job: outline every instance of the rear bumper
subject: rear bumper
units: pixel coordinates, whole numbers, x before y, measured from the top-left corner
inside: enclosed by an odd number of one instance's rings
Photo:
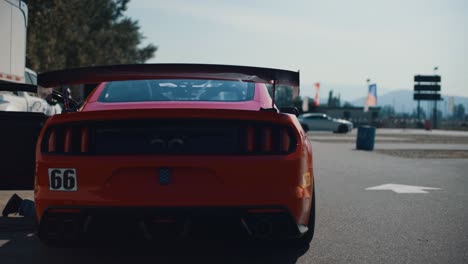
[[[146,156],[101,156],[97,157],[81,156],[40,156],[36,167],[35,192],[36,212],[40,221],[47,208],[64,207],[148,208],[223,207],[250,207],[275,206],[287,209],[297,225],[307,225],[311,204],[313,177],[310,163],[302,153],[297,152],[286,156],[203,156],[152,157]],[[48,172],[49,168],[76,168],[77,191],[58,191],[50,190]],[[158,174],[161,168],[170,168],[172,172],[169,184],[160,184]]]
[[[123,237],[151,240],[209,237],[218,238],[246,238],[269,239],[283,239],[299,237],[305,232],[304,227],[298,226],[288,209],[280,206],[221,207],[89,207],[73,206],[75,207],[53,207],[46,209],[40,222],[39,235],[42,240],[49,241],[68,241],[73,242],[90,238],[94,240],[119,238]]]

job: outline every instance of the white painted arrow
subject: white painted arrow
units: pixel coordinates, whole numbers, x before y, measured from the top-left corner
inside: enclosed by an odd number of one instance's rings
[[[428,192],[424,190],[440,190],[440,188],[417,186],[406,185],[396,184],[391,183],[389,184],[385,184],[373,187],[366,188],[366,190],[391,190],[395,192],[396,193],[428,193]]]

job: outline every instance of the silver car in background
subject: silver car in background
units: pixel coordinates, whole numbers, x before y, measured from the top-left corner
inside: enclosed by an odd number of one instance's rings
[[[332,131],[336,133],[345,133],[350,132],[353,128],[353,123],[349,121],[341,119],[337,119],[330,117],[325,114],[321,113],[307,113],[299,116],[298,118],[305,132],[306,131]]]

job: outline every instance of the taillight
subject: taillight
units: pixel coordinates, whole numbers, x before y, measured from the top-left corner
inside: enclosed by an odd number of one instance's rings
[[[255,130],[253,126],[248,126],[247,129],[247,152],[253,152],[255,147]]]
[[[291,137],[288,132],[287,129],[282,129],[281,132],[281,151],[288,152],[290,150],[291,146]]]
[[[184,132],[185,136],[178,140],[184,143],[182,149],[175,151],[166,151],[156,144],[154,139],[165,142],[172,142],[174,137],[168,132],[165,126],[150,127],[146,129],[138,129],[132,130],[127,128],[103,129],[93,124],[78,123],[53,125],[46,130],[40,147],[43,153],[71,155],[129,154],[139,153],[144,154],[169,154],[173,155],[182,154],[204,155],[213,154],[238,155],[284,155],[294,152],[298,142],[293,128],[286,125],[264,122],[243,123],[236,127],[225,128],[222,133],[213,133],[211,125],[189,132]],[[213,141],[222,142],[212,148]],[[163,135],[160,140],[159,132]],[[226,145],[226,149],[222,149]]]
[[[292,129],[283,126],[277,125],[271,125],[267,124],[263,125],[259,124],[260,125],[251,125],[247,126],[246,133],[246,150],[247,154],[285,154],[293,152],[295,149],[295,142],[296,142],[294,134],[292,133]]]
[[[273,144],[272,139],[273,141],[272,132],[272,128],[270,127],[265,127],[263,131],[262,146],[262,151],[267,152],[271,152],[273,149]]]
[[[51,129],[49,135],[48,135],[49,137],[47,141],[48,142],[47,147],[47,152],[55,152],[56,150],[56,134],[55,129]]]
[[[71,127],[67,127],[65,130],[64,145],[64,152],[66,153],[70,153],[72,149],[72,129]]]
[[[81,148],[80,148],[82,153],[84,153],[88,152],[89,148],[89,128],[87,127],[83,127],[81,130]]]
[[[76,154],[88,152],[89,144],[89,129],[86,127],[82,127],[75,125],[66,126],[60,125],[62,126],[55,126],[51,127],[46,131],[41,148],[42,152],[48,153],[65,154]]]

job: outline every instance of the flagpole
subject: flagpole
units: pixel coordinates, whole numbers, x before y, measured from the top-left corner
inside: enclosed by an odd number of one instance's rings
[[[436,129],[437,129],[437,106],[438,100],[435,100],[434,103],[434,123],[433,128]],[[433,69],[434,73],[434,77],[436,75],[438,68],[438,66],[435,66]],[[438,91],[433,92],[436,94],[437,92]]]

